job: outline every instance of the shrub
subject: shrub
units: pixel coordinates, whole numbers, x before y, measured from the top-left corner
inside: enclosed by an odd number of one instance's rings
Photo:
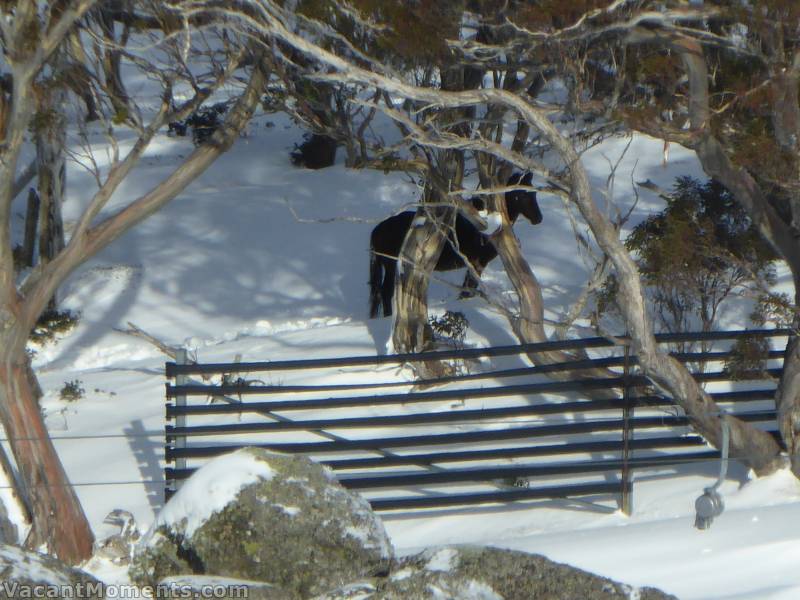
[[[440,317],[429,317],[429,323],[437,338],[442,341],[447,341],[457,348],[462,348],[467,330],[469,326],[469,321],[463,313],[448,310]]]
[[[65,382],[59,393],[59,397],[63,400],[69,402],[73,402],[83,398],[85,394],[85,390],[82,386],[83,382],[76,379],[76,380]]]
[[[726,370],[730,372],[732,377],[737,380],[754,379],[761,378],[766,371],[770,348],[769,342],[765,338],[749,337],[738,338],[732,348],[733,356],[726,360],[725,365]]]
[[[192,137],[194,144],[199,146],[207,141],[216,130],[220,124],[220,117],[225,114],[228,108],[227,104],[223,102],[208,107],[204,107],[199,109],[185,120],[172,122],[168,123],[168,132],[169,134],[183,137],[187,135],[189,127],[192,131]]]
[[[749,290],[761,289],[774,280],[773,262],[776,256],[754,227],[746,213],[723,186],[712,180],[702,183],[690,177],[680,177],[677,181],[663,211],[648,218],[634,228],[624,244],[634,255],[660,330],[673,332],[697,330],[711,331],[723,302],[734,294]],[[618,283],[612,276],[597,296],[598,313],[613,312]]]
[[[77,324],[80,318],[80,314],[69,310],[64,310],[50,309],[42,313],[30,334],[29,340],[40,345],[44,345],[54,340],[57,334],[65,334],[72,330]]]

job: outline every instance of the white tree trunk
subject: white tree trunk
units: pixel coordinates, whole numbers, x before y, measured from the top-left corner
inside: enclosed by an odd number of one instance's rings
[[[101,212],[113,193],[130,173],[161,126],[169,106],[166,99],[162,104],[162,110],[152,123],[141,131],[139,138],[125,158],[114,163],[102,185],[79,220],[68,244],[59,251],[57,241],[51,259],[35,266],[20,285],[16,283],[8,236],[13,175],[25,132],[32,116],[30,93],[32,70],[20,67],[12,96],[12,117],[7,125],[6,144],[0,150],[0,188],[0,243],[0,420],[10,441],[15,460],[33,518],[33,527],[28,543],[36,547],[44,544],[64,561],[75,564],[91,556],[93,537],[88,523],[49,438],[37,401],[25,351],[25,344],[31,329],[62,282],[80,265],[132,227],[158,210],[178,194],[230,147],[253,115],[267,82],[268,74],[262,57],[255,53],[252,71],[245,90],[209,142],[197,148],[173,173],[147,193],[120,210],[98,221]],[[57,167],[46,190],[57,195],[63,172]],[[239,67],[239,59],[232,59],[226,72],[230,75]],[[26,17],[25,11],[18,11],[18,18]],[[41,45],[45,49],[49,42],[45,40]],[[59,26],[50,29],[58,33]]]
[[[394,305],[393,342],[395,351],[399,353],[414,353],[433,350],[433,331],[428,321],[427,296],[430,279],[445,243],[446,239],[442,232],[442,224],[437,222],[432,215],[426,217],[420,210],[415,220],[421,223],[411,226],[405,239],[398,259],[393,301]],[[413,362],[417,376],[423,379],[432,379],[450,374],[447,366],[439,361]],[[452,209],[446,211],[442,219],[445,223],[454,217]]]

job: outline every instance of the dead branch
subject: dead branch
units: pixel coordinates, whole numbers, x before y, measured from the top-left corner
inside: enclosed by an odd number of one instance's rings
[[[131,322],[127,322],[128,329],[114,328],[114,331],[142,339],[154,346],[164,354],[173,360],[176,359],[178,347],[169,345],[143,330]]]

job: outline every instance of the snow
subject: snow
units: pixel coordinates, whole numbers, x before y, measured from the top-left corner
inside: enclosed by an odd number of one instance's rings
[[[446,548],[433,552],[424,568],[430,571],[443,571],[448,572],[454,568],[457,557],[457,550],[453,548]]]
[[[260,480],[267,481],[272,479],[274,472],[265,462],[257,459],[254,454],[246,450],[241,450],[215,458],[204,465],[184,484],[159,513],[148,536],[143,539],[143,544],[154,543],[158,537],[154,534],[160,526],[181,531],[188,538],[214,514],[225,508],[238,494],[245,487]]]
[[[453,593],[458,593],[458,598],[462,600],[503,600],[503,598],[494,592],[488,585],[475,581],[470,581],[463,586],[459,586],[457,590],[444,590],[433,584],[428,584],[428,590],[436,600],[449,600],[453,597]]]
[[[487,225],[486,229],[482,232],[486,235],[491,235],[495,233],[502,225],[502,218],[499,213],[495,212],[490,213],[484,210],[479,212],[480,216],[485,219],[486,219]]]
[[[373,225],[416,199],[419,191],[400,175],[345,169],[341,163],[319,172],[292,168],[287,155],[302,133],[284,116],[260,116],[233,148],[165,209],[131,231],[77,271],[59,292],[63,307],[82,312],[78,328],[55,344],[36,349],[35,366],[45,394],[42,404],[55,446],[98,537],[108,532],[103,518],[114,509],[130,510],[141,528],[186,518],[186,531],[192,531],[246,484],[270,475],[268,468],[243,452],[210,463],[173,498],[169,508],[156,517],[163,504],[164,364],[167,358],[147,342],[120,332],[130,322],[169,345],[184,346],[202,362],[256,361],[385,353],[390,342],[390,319],[367,320],[368,239]],[[642,474],[635,483],[633,516],[559,501],[482,506],[435,511],[386,513],[383,520],[399,555],[431,546],[472,542],[537,553],[634,586],[656,586],[685,600],[795,600],[800,597],[800,496],[797,480],[787,471],[757,480],[734,466],[720,489],[727,508],[706,532],[694,529],[694,499],[717,478],[718,464]],[[576,249],[572,226],[560,199],[540,193],[543,225],[518,224],[514,229],[543,289],[547,319],[558,319],[578,296],[591,270]],[[663,164],[663,142],[636,135],[618,167],[614,198],[623,214],[633,203],[630,180],[649,180],[668,190],[677,175],[703,176],[692,153],[671,144],[668,164]],[[516,343],[504,319],[476,298],[461,302],[448,282],[460,284],[464,272],[437,274],[430,291],[431,311],[461,310],[470,318],[469,345]],[[112,207],[149,189],[192,149],[189,139],[162,136],[114,199]],[[605,179],[630,139],[612,138],[582,154],[600,203],[606,206]],[[94,182],[80,166],[69,163],[69,198],[64,208],[67,232],[73,226]],[[509,298],[509,283],[497,260],[483,274],[488,291]],[[642,192],[627,229],[664,204],[651,193]],[[109,583],[124,581],[125,571],[94,559],[86,568]],[[86,390],[85,397],[67,404],[57,394],[65,382],[77,379]],[[724,316],[720,327],[744,325],[744,311]],[[782,290],[792,289],[785,269],[780,270]],[[399,381],[407,374],[382,367],[381,378],[394,373]],[[347,376],[332,374],[325,383],[344,383]],[[394,129],[376,122],[388,139]],[[364,371],[358,380],[368,382],[375,374]],[[260,375],[270,385],[284,380]]]

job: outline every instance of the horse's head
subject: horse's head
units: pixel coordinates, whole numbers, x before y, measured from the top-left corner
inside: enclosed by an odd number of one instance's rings
[[[533,191],[514,190],[505,193],[505,197],[509,219],[512,224],[515,222],[519,215],[523,215],[534,225],[541,223],[543,218],[537,200],[537,194]],[[532,183],[532,173],[523,174],[519,173],[512,174],[507,183],[508,186],[521,185],[530,186]]]

